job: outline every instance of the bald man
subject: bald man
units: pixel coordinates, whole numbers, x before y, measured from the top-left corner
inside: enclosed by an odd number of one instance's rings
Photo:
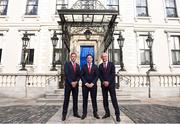
[[[99,76],[101,83],[102,92],[103,98],[103,102],[104,108],[106,113],[105,114],[102,118],[103,119],[109,117],[110,117],[110,113],[108,101],[108,91],[110,94],[112,103],[115,111],[116,119],[117,122],[120,122],[120,112],[116,96],[115,85],[115,67],[113,63],[108,61],[108,54],[106,53],[102,53],[101,58],[103,62],[99,66]]]

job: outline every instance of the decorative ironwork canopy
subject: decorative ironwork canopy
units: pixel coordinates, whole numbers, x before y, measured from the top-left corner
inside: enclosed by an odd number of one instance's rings
[[[97,27],[101,27],[105,30],[103,32],[104,38],[104,42],[105,46],[104,51],[106,51],[113,39],[113,34],[115,25],[117,24],[116,20],[117,16],[119,13],[119,3],[115,4],[108,5],[105,7],[100,1],[96,0],[78,0],[70,9],[66,8],[61,8],[63,9],[58,10],[58,13],[60,18],[59,25],[61,25],[62,29],[62,38],[63,42],[66,46],[69,52],[70,50],[70,42],[71,28],[74,27],[82,27],[86,28],[89,27],[93,28]],[[120,1],[118,0],[114,0],[115,1]],[[114,1],[112,0],[110,0],[110,1]]]

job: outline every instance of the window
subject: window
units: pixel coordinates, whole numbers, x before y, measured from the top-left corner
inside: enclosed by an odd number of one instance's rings
[[[25,57],[26,63],[26,64],[33,65],[34,59],[34,49],[27,49],[27,52]]]
[[[107,0],[107,6],[109,9],[113,9],[117,10],[118,8],[118,4],[119,6],[118,1],[119,0]]]
[[[172,60],[173,65],[180,65],[180,36],[171,36],[172,42],[171,41],[171,46]]]
[[[8,0],[0,0],[0,15],[7,15],[7,10],[8,4]]]
[[[68,5],[67,0],[56,0],[56,10],[65,9],[69,6]],[[56,13],[57,15],[57,10]]]
[[[139,47],[140,53],[140,57],[141,63],[139,64],[144,65],[149,65],[150,63],[150,56],[149,58],[150,51],[148,47],[146,42],[147,36],[148,35],[140,35]]]
[[[2,49],[0,49],[0,62],[1,64],[1,59],[2,53]]]
[[[27,2],[26,11],[26,15],[37,15],[38,5],[38,0],[28,0]]]
[[[166,4],[166,9],[167,17],[177,17],[177,13],[175,0],[165,0]]]
[[[114,49],[114,64],[116,65],[120,65],[120,50],[118,49]],[[109,49],[109,56],[110,58],[108,59],[112,60],[112,49]]]
[[[148,16],[148,9],[147,4],[147,0],[136,0],[136,8],[137,16]]]

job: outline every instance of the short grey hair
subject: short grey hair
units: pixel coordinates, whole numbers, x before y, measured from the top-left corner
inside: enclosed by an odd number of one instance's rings
[[[104,51],[101,55],[101,57],[104,55],[108,56],[109,55],[105,52]]]

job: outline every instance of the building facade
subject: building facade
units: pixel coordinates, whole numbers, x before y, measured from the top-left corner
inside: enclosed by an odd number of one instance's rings
[[[55,60],[58,71],[57,72],[61,73],[61,65],[63,61],[68,60],[68,53],[74,51],[78,53],[78,63],[83,64],[84,58],[87,53],[92,53],[94,56],[94,63],[99,64],[101,63],[100,54],[104,51],[108,52],[110,58],[108,58],[116,64],[116,73],[120,68],[120,51],[118,41],[119,31],[125,39],[124,44],[122,48],[123,52],[123,59],[125,71],[126,74],[146,74],[149,68],[150,60],[149,56],[150,52],[146,42],[149,33],[151,33],[153,39],[152,52],[153,64],[158,74],[180,74],[180,11],[180,0],[109,0],[98,0],[100,1],[92,0],[88,1],[84,0],[79,0],[80,6],[76,0],[20,0],[16,1],[10,0],[0,0],[0,73],[18,73],[22,66],[21,66],[23,53],[22,38],[26,31],[30,40],[27,47],[26,63],[27,73],[31,73],[35,74],[42,73],[46,74],[51,72],[53,57],[53,47],[51,38],[52,38],[55,30],[59,39],[56,47],[55,48]],[[63,22],[58,11],[65,9],[70,9],[82,6],[84,5],[90,7],[85,9],[91,9],[92,6],[97,8],[102,7],[109,10],[118,10],[118,14],[114,22],[113,39],[105,51],[104,38],[106,36],[104,32],[109,29],[105,27],[93,27],[85,25],[84,26],[71,28],[70,35],[69,52],[64,45],[62,27],[59,22]],[[113,14],[101,15],[95,13],[91,15],[75,15],[71,17],[65,17],[67,21],[72,20],[88,21],[93,20],[97,21],[101,19],[101,23],[105,20],[109,20]],[[88,39],[85,35],[87,28],[91,33],[91,37]],[[179,83],[179,77],[177,82]]]

